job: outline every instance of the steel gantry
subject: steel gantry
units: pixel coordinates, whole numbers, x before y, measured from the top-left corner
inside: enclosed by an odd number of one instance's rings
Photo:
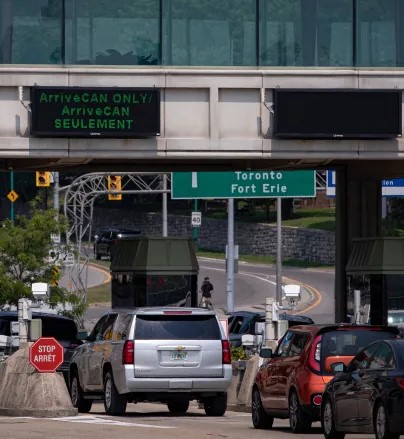
[[[75,261],[73,266],[68,268],[68,274],[74,290],[83,300],[87,300],[88,267],[92,247],[91,243],[92,237],[93,214],[95,201],[99,196],[109,194],[163,194],[163,236],[167,236],[167,195],[170,191],[167,187],[170,178],[168,174],[148,172],[141,173],[137,172],[109,172],[107,173],[88,173],[77,178],[66,190],[64,201],[64,212],[68,222],[68,229],[66,233],[66,246],[75,249]],[[108,189],[107,182],[108,176],[121,176],[121,189],[113,191]]]

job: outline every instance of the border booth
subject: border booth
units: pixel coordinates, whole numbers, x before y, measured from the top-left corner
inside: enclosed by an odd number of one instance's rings
[[[175,238],[150,238],[139,237],[118,240],[113,249],[111,260],[111,272],[112,280],[111,284],[112,308],[130,308],[148,306],[197,306],[198,296],[198,278],[199,266],[191,239]]]
[[[355,323],[388,324],[404,329],[404,238],[398,237],[355,238],[352,242],[352,248],[346,269],[347,277],[347,321]]]

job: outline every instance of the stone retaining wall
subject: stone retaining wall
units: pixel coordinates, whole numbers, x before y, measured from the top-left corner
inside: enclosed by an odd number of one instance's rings
[[[335,234],[332,232],[310,229],[282,227],[282,258],[301,260],[333,265],[335,260]],[[134,214],[116,209],[94,209],[93,232],[98,228],[110,226],[123,227],[136,227],[146,236],[162,236],[162,215],[158,213],[146,213]],[[234,243],[239,245],[239,254],[276,256],[276,227],[263,224],[241,222],[237,221],[235,225]],[[222,220],[202,218],[202,225],[198,231],[198,247],[207,250],[224,252],[227,242],[227,220]],[[180,216],[168,215],[168,236],[193,238],[190,216]]]

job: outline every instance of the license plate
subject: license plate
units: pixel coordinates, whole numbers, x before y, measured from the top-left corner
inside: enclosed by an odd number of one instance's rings
[[[180,360],[185,360],[187,356],[187,352],[172,352],[171,355],[171,360],[177,361]]]

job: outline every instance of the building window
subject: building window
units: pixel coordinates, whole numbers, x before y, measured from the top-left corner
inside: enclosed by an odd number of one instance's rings
[[[319,0],[262,0],[260,15],[260,64],[267,66],[351,66],[353,62],[353,5],[352,0]]]
[[[401,1],[391,0],[357,0],[357,33],[356,37],[358,64],[359,66],[380,67],[388,67],[402,65],[404,60],[400,53],[403,49],[403,32],[398,25],[400,18],[404,18],[404,6]]]
[[[190,66],[255,66],[257,62],[256,49],[256,0],[224,0],[219,2],[215,0],[188,0],[184,8],[184,0],[163,0],[163,37],[164,41],[163,50],[163,63],[167,65]]]
[[[60,64],[63,62],[62,49],[62,18],[63,0],[58,0],[49,1],[45,0],[0,0],[0,64]]]
[[[88,0],[84,2],[80,0],[65,0],[66,4],[66,64],[115,65],[160,65],[160,0],[120,0],[119,3],[105,0]]]

